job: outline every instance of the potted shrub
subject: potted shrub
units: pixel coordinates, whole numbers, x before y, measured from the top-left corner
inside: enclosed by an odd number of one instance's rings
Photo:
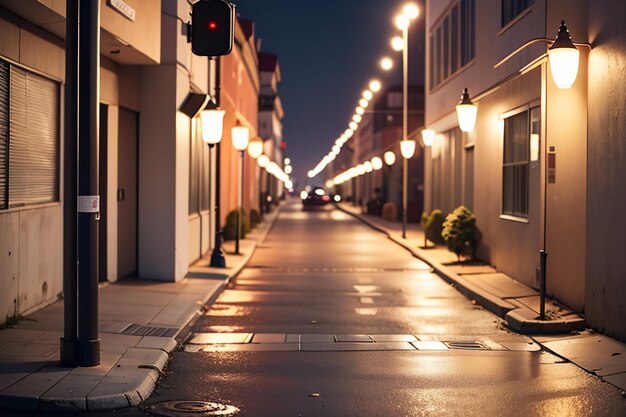
[[[236,239],[237,221],[237,210],[233,210],[228,213],[226,220],[226,223],[224,227],[224,240],[232,240]],[[250,224],[247,218],[245,210],[242,210],[241,227],[241,232],[240,239],[245,238],[245,236],[250,230]]]

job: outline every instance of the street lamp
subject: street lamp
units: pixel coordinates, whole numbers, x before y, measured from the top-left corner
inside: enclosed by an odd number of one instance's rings
[[[204,110],[200,113],[201,119],[202,138],[204,142],[208,144],[209,150],[218,145],[222,138],[223,132],[223,119],[226,111],[220,109],[213,101],[210,101]],[[210,262],[210,267],[220,267],[222,268],[226,266],[225,258],[221,249],[221,236],[219,206],[220,162],[218,157],[219,153],[216,152],[216,160],[215,164],[216,170],[216,188],[215,193],[216,197],[215,216],[215,226],[214,247],[211,255]]]
[[[235,254],[240,255],[239,245],[240,247],[242,206],[243,194],[243,184],[244,166],[243,162],[244,158],[244,151],[246,150],[249,140],[249,129],[238,122],[231,130],[232,137],[232,144],[235,149],[240,152],[239,169],[239,183],[237,211]]]
[[[391,166],[395,163],[396,157],[394,152],[390,151],[386,151],[384,154],[384,160],[387,166]]]
[[[250,141],[247,148],[248,154],[255,160],[259,158],[263,153],[263,140],[257,136]],[[258,192],[258,196],[259,210],[262,217],[263,212],[262,208],[263,204],[262,181],[262,170],[259,171]]]
[[[402,14],[397,15],[395,19],[395,24],[402,32],[403,75],[403,124],[401,146],[401,152],[403,156],[403,193],[402,222],[402,238],[406,239],[406,231],[408,198],[407,194],[408,172],[408,159],[413,155],[415,148],[415,141],[408,140],[408,37],[411,20],[415,19],[419,14],[419,10],[414,3],[407,3],[403,8]],[[395,50],[400,46],[394,37],[392,41],[392,46]]]
[[[376,156],[371,159],[371,163],[374,170],[380,170],[383,166],[383,162],[380,157]]]
[[[471,100],[467,88],[465,88],[461,97],[460,101],[456,107],[457,115],[460,129],[464,132],[472,132],[474,128],[476,120],[477,112],[477,107]]]
[[[382,87],[382,86],[381,82],[375,79],[373,80],[371,80],[369,84],[369,89],[374,93],[380,91],[380,90]]]

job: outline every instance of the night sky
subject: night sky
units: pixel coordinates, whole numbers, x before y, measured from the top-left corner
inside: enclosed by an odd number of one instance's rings
[[[285,155],[291,158],[294,169],[293,175],[300,183],[301,188],[307,180],[306,172],[314,167],[325,154],[329,152],[334,141],[347,127],[362,92],[371,78],[377,78],[387,85],[401,80],[401,53],[393,51],[389,45],[389,39],[399,33],[393,24],[393,18],[404,2],[399,0],[234,0],[239,16],[255,22],[255,36],[262,39],[261,51],[274,53],[278,55],[282,76],[279,92],[285,112],[283,135],[288,144]],[[384,54],[394,58],[396,66],[391,74],[384,74],[377,63]],[[410,58],[410,82],[415,82],[423,72],[423,65]],[[420,5],[420,23],[423,23],[423,10]]]

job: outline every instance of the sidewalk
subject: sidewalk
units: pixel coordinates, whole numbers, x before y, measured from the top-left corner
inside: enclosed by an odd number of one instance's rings
[[[424,235],[419,224],[408,223],[406,233],[407,239],[402,238],[402,225],[398,222],[389,222],[378,216],[362,214],[360,208],[346,203],[341,203],[336,206],[341,210],[352,215],[371,227],[385,234],[393,241],[407,249],[415,256],[430,265],[435,272],[469,298],[504,319],[508,327],[517,332],[528,334],[540,345],[623,390],[626,390],[626,344],[609,337],[587,330],[585,320],[575,312],[551,300],[546,299],[546,314],[550,320],[543,321],[539,320],[539,295],[537,291],[509,277],[484,263],[456,264],[457,257],[444,246],[434,246],[431,241],[428,248],[421,247],[424,243]]]
[[[194,319],[203,313],[202,308],[205,303],[217,297],[232,278],[236,276],[249,260],[257,246],[266,236],[278,215],[279,209],[265,216],[265,220],[240,243],[241,256],[231,254],[234,245],[228,241],[224,246],[227,269],[208,267],[210,254],[193,265],[185,278],[178,282],[163,282],[134,279],[104,285],[99,288],[99,326],[101,345],[101,364],[96,367],[71,368],[59,365],[59,340],[63,333],[63,304],[62,300],[34,313],[12,328],[0,331],[0,408],[40,411],[54,410],[89,411],[116,409],[138,404],[151,394],[169,359],[169,354],[178,346],[176,339]]]

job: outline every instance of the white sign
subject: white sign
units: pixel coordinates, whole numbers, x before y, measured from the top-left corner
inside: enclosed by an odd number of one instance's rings
[[[77,211],[80,213],[98,213],[100,210],[100,195],[94,196],[78,196],[78,207]]]
[[[107,0],[107,5],[121,14],[125,17],[132,21],[135,21],[135,9],[122,0]]]

